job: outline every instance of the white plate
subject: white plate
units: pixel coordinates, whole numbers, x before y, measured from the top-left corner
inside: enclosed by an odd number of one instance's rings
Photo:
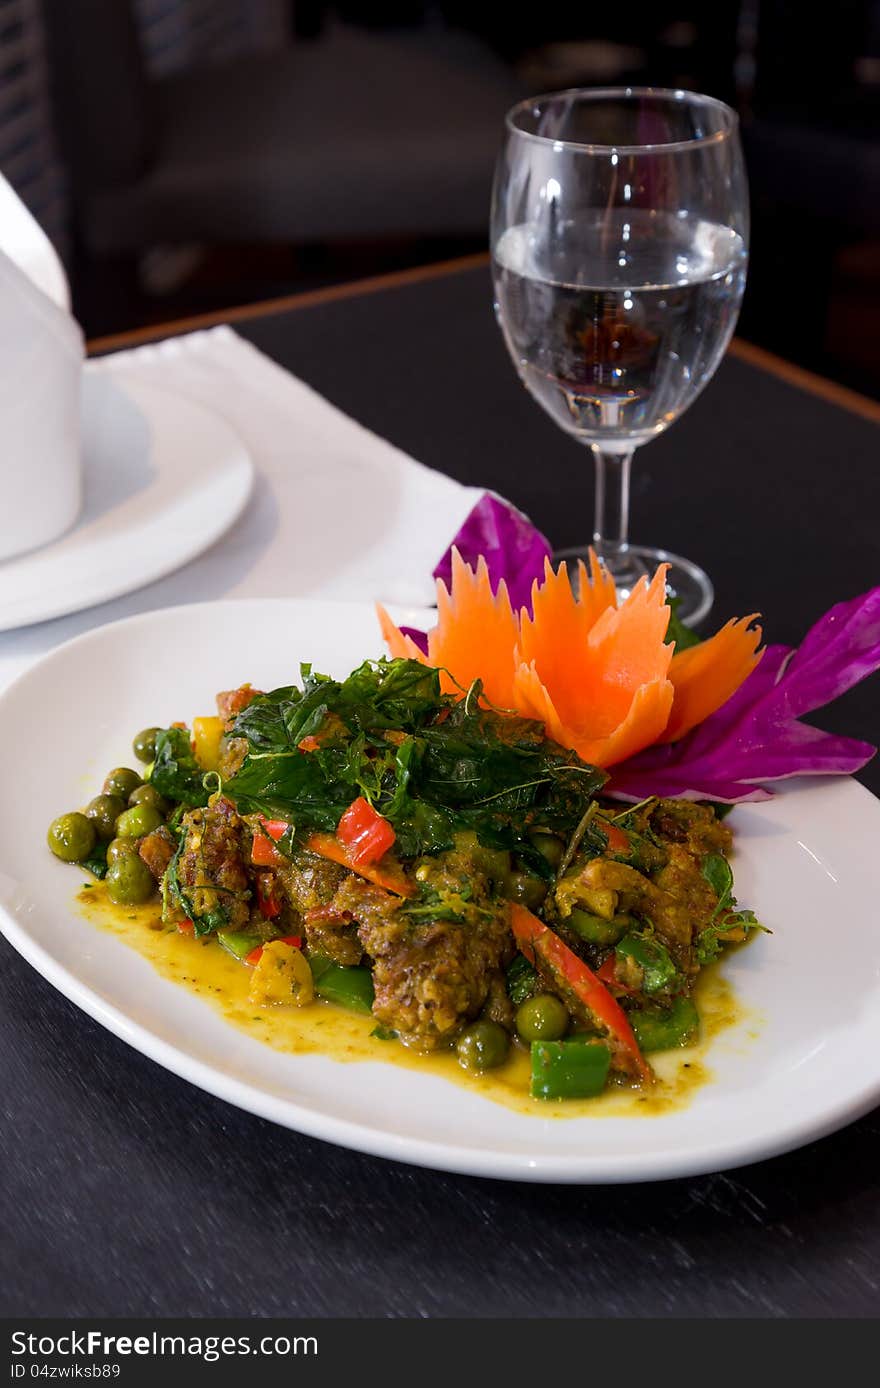
[[[844,1125],[880,1099],[880,939],[876,856],[870,849],[880,830],[880,803],[848,778],[800,785],[765,805],[739,808],[735,816],[737,893],[773,930],[730,958],[724,968],[742,1003],[762,1020],[723,1032],[712,1042],[707,1060],[715,1076],[684,1109],[653,1117],[551,1120],[517,1114],[435,1076],[379,1062],[360,1064],[276,1052],[225,1023],[209,1005],[159,976],[142,957],[79,918],[71,907],[80,876],[51,858],[45,846],[45,827],[57,813],[87,799],[110,766],[130,761],[129,740],[136,729],[210,711],[214,692],[249,679],[265,688],[292,681],[303,659],[336,676],[381,650],[373,610],[369,606],[282,600],[204,604],[154,612],[97,629],[52,652],[0,697],[4,750],[0,795],[0,921],[9,940],[49,981],[109,1029],[175,1073],[240,1107],[310,1135],[390,1158],[477,1175],[549,1181],[612,1182],[666,1178],[726,1168],[784,1151]]]
[[[241,440],[225,421],[198,404],[168,391],[88,369],[83,377],[83,449],[85,493],[83,509],[75,526],[56,542],[0,564],[0,632],[71,613],[134,590],[179,568],[213,544],[235,522],[250,496],[254,468]]]

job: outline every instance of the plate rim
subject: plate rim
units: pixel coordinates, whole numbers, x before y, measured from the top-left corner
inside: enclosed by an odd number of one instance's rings
[[[710,1138],[658,1155],[650,1150],[635,1150],[627,1155],[505,1153],[401,1134],[317,1110],[288,1097],[283,1099],[220,1070],[166,1041],[80,980],[28,932],[0,900],[0,931],[20,956],[66,998],[119,1039],[170,1072],[219,1099],[290,1130],[367,1154],[431,1169],[487,1178],[557,1184],[628,1184],[670,1180],[733,1169],[777,1156],[834,1133],[872,1110],[880,1101],[880,1071],[855,1094],[845,1095],[816,1114],[797,1117],[756,1140],[752,1134],[720,1143]],[[40,657],[0,691],[0,705],[75,648],[86,647],[118,630],[161,622],[172,614],[179,619],[207,610],[279,607],[351,611],[371,606],[363,601],[326,600],[310,597],[233,598],[168,606],[116,619],[74,636]],[[846,781],[860,796],[878,806],[877,797],[852,777],[834,777],[832,782]],[[408,616],[428,615],[429,609],[407,609]]]
[[[239,495],[219,517],[206,516],[204,526],[192,531],[192,543],[175,557],[164,557],[165,550],[157,550],[158,559],[147,575],[133,580],[126,576],[128,570],[118,569],[119,579],[103,583],[100,591],[81,589],[78,597],[50,601],[21,615],[11,617],[0,603],[0,634],[38,625],[77,613],[126,596],[162,579],[191,563],[220,539],[241,516],[254,493],[256,478],[256,468],[250,450],[237,430],[220,412],[182,392],[166,386],[127,377],[123,372],[90,374],[90,379],[114,385],[146,412],[149,421],[153,422],[161,411],[162,401],[170,399],[226,438],[227,445],[237,454],[235,469],[241,472]],[[79,522],[78,518],[69,529],[49,544],[9,559],[9,565],[38,561],[74,534]],[[0,562],[0,578],[5,564]]]

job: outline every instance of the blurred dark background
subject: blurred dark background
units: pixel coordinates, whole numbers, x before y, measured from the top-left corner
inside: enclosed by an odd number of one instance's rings
[[[68,267],[77,315],[90,337],[485,249],[491,172],[504,112],[518,96],[558,87],[632,82],[698,88],[733,103],[741,113],[753,206],[752,258],[740,335],[857,389],[880,397],[880,144],[880,0],[842,0],[818,7],[791,0],[631,0],[615,13],[561,0],[545,9],[497,3],[291,0],[0,0],[0,167],[51,236]]]

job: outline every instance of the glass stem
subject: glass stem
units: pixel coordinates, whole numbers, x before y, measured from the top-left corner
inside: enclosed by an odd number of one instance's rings
[[[633,450],[627,452],[605,451],[597,445],[591,445],[595,466],[595,510],[593,546],[624,596],[645,571],[645,567],[628,549],[630,475]]]

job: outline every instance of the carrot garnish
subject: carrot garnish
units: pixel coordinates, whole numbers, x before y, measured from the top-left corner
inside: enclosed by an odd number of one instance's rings
[[[464,561],[457,550],[453,549],[451,591],[441,580],[437,580],[438,623],[428,635],[428,662],[450,674],[441,676],[441,685],[446,693],[460,693],[480,678],[487,699],[498,706],[510,707],[513,695],[513,676],[511,652],[517,641],[518,625],[503,579],[494,596],[486,562],[481,557],[474,572]]]
[[[392,658],[402,658],[415,660],[424,663],[428,663],[424,654],[418,645],[398,628],[382,605],[377,603],[376,608],[380,623],[382,635],[387,645]]]
[[[586,761],[606,768],[657,740],[667,723],[674,693],[668,675],[673,648],[663,643],[670,612],[665,600],[665,565],[661,565],[650,584],[642,578],[621,606],[603,605],[590,626],[577,609],[585,609],[589,617],[598,610],[588,583],[584,600],[574,598],[567,582],[560,584],[560,574],[552,576],[557,606],[556,621],[541,623],[541,608],[536,606],[533,619],[523,615],[515,681],[515,705],[519,711],[544,721],[549,736],[564,746],[573,748]],[[556,632],[561,628],[572,634],[580,621],[584,634],[580,640],[570,639],[561,652]]]
[[[731,622],[710,640],[678,654],[666,639],[670,613],[666,598],[667,564],[659,565],[652,579],[642,578],[619,604],[614,583],[591,551],[589,568],[580,562],[576,597],[567,568],[545,561],[543,579],[532,584],[532,613],[513,611],[503,581],[494,595],[486,562],[481,557],[474,571],[453,549],[450,589],[437,580],[438,621],[427,637],[427,656],[379,609],[380,623],[391,653],[440,668],[443,692],[459,696],[479,678],[488,702],[544,722],[548,736],[598,767],[612,767],[655,743],[677,739],[721,706],[739,687],[757,663],[761,634],[752,617]]]
[[[757,613],[744,618],[730,621],[711,638],[676,654],[671,663],[669,677],[674,687],[674,698],[670,717],[660,741],[669,743],[683,736],[717,710],[732,696],[759,662],[763,653],[758,650],[762,635],[761,626],[753,626]]]

